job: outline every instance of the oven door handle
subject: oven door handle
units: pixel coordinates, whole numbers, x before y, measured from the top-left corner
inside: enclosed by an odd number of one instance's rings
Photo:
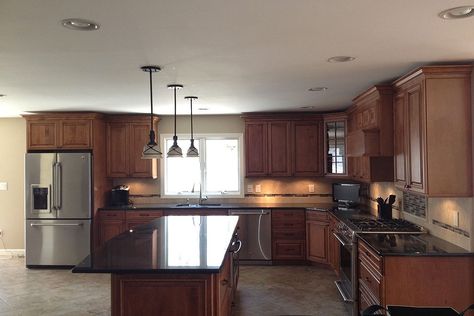
[[[344,240],[339,234],[334,232],[333,234],[337,240],[341,243],[342,246],[346,247],[350,247],[352,246],[352,242],[348,243],[344,241]]]

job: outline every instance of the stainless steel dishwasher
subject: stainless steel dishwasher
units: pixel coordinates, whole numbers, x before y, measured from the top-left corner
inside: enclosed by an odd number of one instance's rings
[[[234,210],[229,210],[229,215],[239,215],[238,230],[239,237],[242,242],[242,246],[239,255],[240,264],[271,264],[272,253],[271,236],[271,210],[257,209],[238,209]]]

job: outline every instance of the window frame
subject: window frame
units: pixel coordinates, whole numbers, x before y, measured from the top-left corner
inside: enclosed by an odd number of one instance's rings
[[[194,140],[200,140],[199,157],[200,164],[202,172],[201,177],[201,182],[203,183],[202,196],[207,196],[209,199],[214,198],[244,198],[244,165],[243,133],[194,133]],[[227,139],[238,139],[238,169],[239,178],[238,182],[239,190],[237,193],[207,193],[206,190],[207,177],[206,154],[206,140],[223,140]],[[166,155],[168,148],[162,148],[166,146],[166,139],[172,139],[174,134],[165,133],[160,135],[160,143],[163,154],[160,164],[160,188],[161,198],[167,199],[186,198],[199,198],[199,187],[194,189],[195,193],[183,194],[166,194],[166,185],[165,181],[166,177],[166,162],[167,158]],[[178,138],[178,143],[181,147],[180,139],[187,139],[191,136],[188,134],[177,134]],[[183,153],[188,149],[186,144],[186,148],[182,147]]]

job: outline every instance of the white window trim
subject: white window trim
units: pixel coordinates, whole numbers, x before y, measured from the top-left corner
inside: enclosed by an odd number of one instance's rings
[[[200,133],[198,134],[194,134],[194,139],[198,139],[202,138],[209,139],[222,139],[237,138],[239,142],[239,194],[207,194],[203,192],[202,196],[207,196],[209,199],[214,198],[224,199],[229,198],[244,198],[244,164],[243,133]],[[199,188],[195,188],[194,194],[185,194],[171,195],[165,193],[165,187],[166,167],[165,169],[166,154],[169,148],[163,148],[166,144],[165,139],[171,139],[175,134],[160,134],[160,142],[163,154],[163,159],[160,159],[160,188],[161,198],[165,199],[188,198],[199,198]],[[181,146],[179,142],[180,139],[189,138],[190,134],[177,134],[178,138],[178,144]],[[181,147],[184,153],[188,148]],[[204,170],[204,178],[206,177],[206,173]]]

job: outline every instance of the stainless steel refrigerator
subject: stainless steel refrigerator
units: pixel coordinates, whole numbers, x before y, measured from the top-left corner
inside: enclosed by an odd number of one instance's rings
[[[90,153],[27,153],[25,159],[25,181],[26,263],[26,267],[43,266],[74,266],[90,253],[91,246],[92,190],[92,183],[91,165],[92,157]]]

